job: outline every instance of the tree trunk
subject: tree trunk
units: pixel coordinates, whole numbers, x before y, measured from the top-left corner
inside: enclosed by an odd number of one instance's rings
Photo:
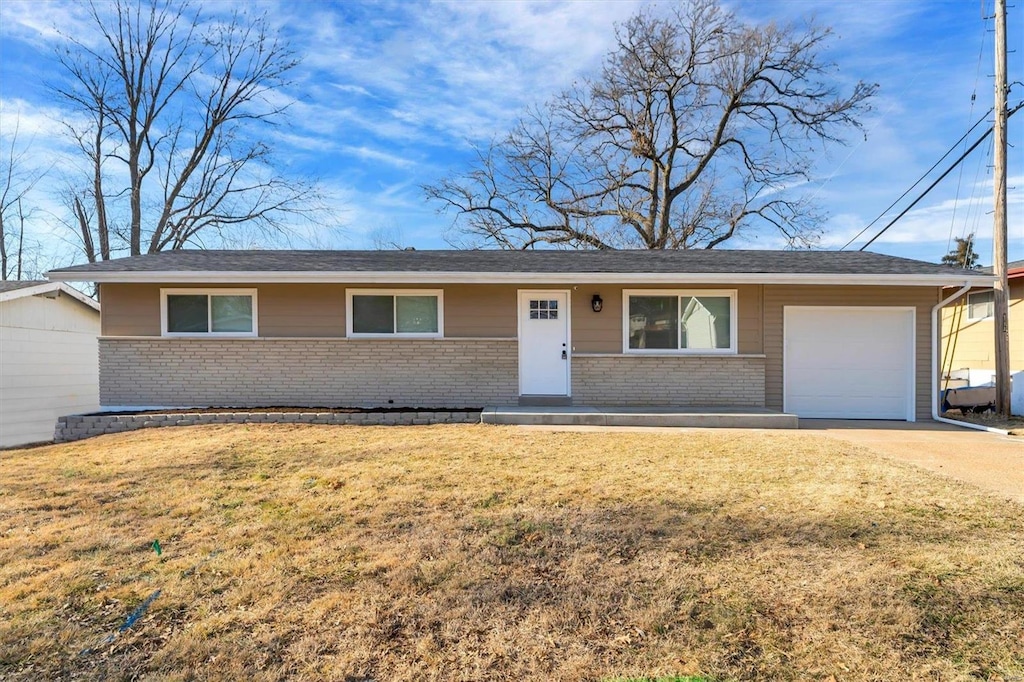
[[[8,280],[8,256],[6,246],[6,235],[2,211],[0,211],[0,279],[4,280]]]

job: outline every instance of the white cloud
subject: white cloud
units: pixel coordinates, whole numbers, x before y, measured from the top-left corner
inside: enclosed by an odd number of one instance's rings
[[[614,22],[630,16],[637,2],[596,3],[522,3],[444,2],[440,3],[385,3],[374,5],[372,15],[362,6],[348,6],[347,23],[336,13],[323,8],[311,18],[315,31],[297,35],[319,88],[372,103],[387,112],[387,118],[410,126],[385,129],[379,121],[353,121],[367,126],[370,133],[406,140],[411,136],[486,139],[509,124],[531,102],[542,100],[585,71],[597,66],[610,45]]]
[[[0,24],[5,37],[16,38],[28,42],[38,49],[49,51],[68,36],[72,36],[86,44],[97,44],[95,37],[94,24],[84,3],[50,1],[42,4],[36,0],[4,0],[0,5]]]
[[[406,157],[390,154],[363,146],[342,146],[339,151],[342,153],[357,157],[362,160],[377,161],[400,168],[408,168],[414,165],[413,161]]]
[[[69,121],[67,112],[58,107],[34,104],[22,99],[10,99],[0,98],[0,137],[8,139],[16,133],[21,142],[28,140],[48,141],[62,140],[66,128],[65,121]],[[73,122],[80,123],[84,121],[72,118]]]
[[[991,239],[992,231],[993,192],[991,179],[972,186],[970,194],[959,199],[946,198],[912,209],[876,240],[875,244],[909,244],[923,242],[948,241],[953,237],[962,237],[972,233],[979,239]],[[840,248],[866,226],[858,214],[844,213],[834,216],[830,221],[822,245],[827,248]],[[1024,240],[1024,177],[1014,177],[1007,185],[1015,188],[1007,193],[1009,234]],[[898,207],[883,219],[879,221],[854,242],[851,248],[858,248],[895,218],[901,208]]]

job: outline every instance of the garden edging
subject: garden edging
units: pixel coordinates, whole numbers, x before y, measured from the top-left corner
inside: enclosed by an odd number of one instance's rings
[[[350,412],[282,411],[258,411],[248,410],[236,412],[178,412],[160,413],[71,415],[58,418],[55,430],[54,441],[60,443],[75,441],[95,436],[149,428],[211,424],[248,424],[285,423],[339,425],[425,425],[443,423],[479,423],[481,411],[412,411]]]

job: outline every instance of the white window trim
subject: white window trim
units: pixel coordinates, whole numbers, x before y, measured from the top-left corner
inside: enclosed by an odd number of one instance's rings
[[[967,320],[973,322],[992,319],[994,316],[994,290],[985,290],[968,293],[966,298],[967,314]],[[978,296],[984,294],[992,294],[993,298],[993,314],[986,315],[981,317],[972,317],[971,312],[972,308],[971,299],[972,296]]]
[[[444,338],[444,306],[443,289],[346,289],[346,336],[350,338],[376,338],[381,339],[404,338]],[[437,296],[438,331],[423,333],[415,332],[369,333],[357,333],[353,331],[353,298],[357,295],[384,296]],[[394,309],[397,315],[397,305]]]
[[[738,353],[738,290],[734,289],[624,289],[622,303],[622,342],[623,354],[638,355],[733,355]],[[629,296],[674,296],[678,298],[684,296],[705,296],[730,297],[730,348],[714,349],[634,349],[629,347]]]
[[[161,300],[161,336],[168,337],[217,338],[245,338],[258,336],[258,306],[257,289],[251,288],[160,288]],[[252,332],[172,332],[168,330],[167,299],[168,295],[205,295],[252,296]],[[210,317],[212,313],[212,306],[208,304],[208,325],[212,330],[212,321]]]

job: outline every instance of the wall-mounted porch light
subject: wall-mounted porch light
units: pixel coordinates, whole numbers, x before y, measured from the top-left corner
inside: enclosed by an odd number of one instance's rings
[[[594,294],[591,301],[593,312],[598,313],[602,311],[603,305],[603,300],[599,294]]]

